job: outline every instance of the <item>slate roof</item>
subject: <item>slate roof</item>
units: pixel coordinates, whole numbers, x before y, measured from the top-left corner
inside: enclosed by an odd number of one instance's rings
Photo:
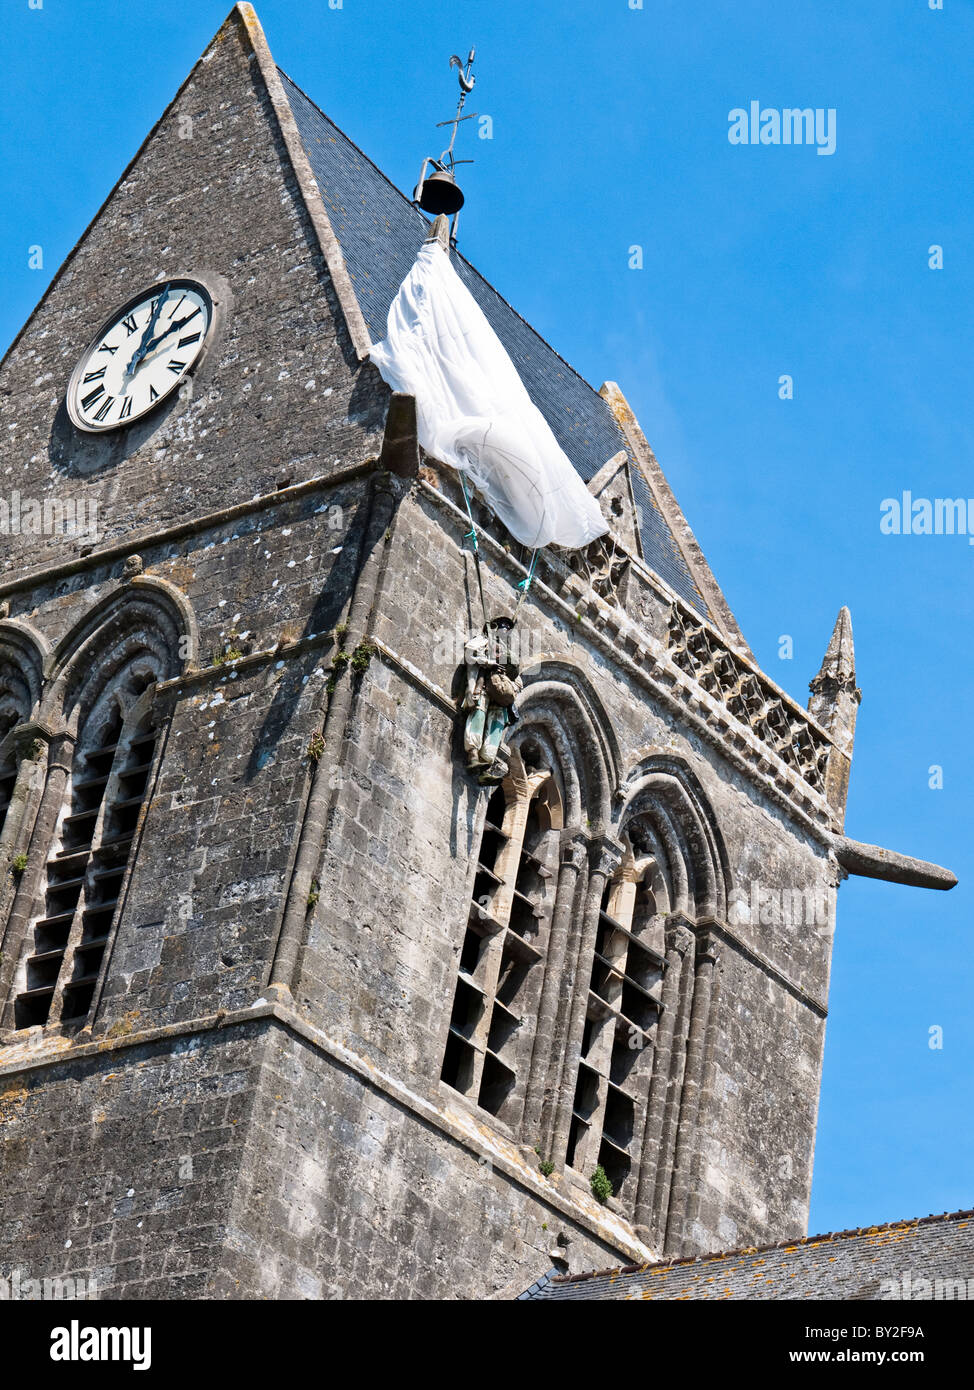
[[[384,339],[388,310],[431,226],[424,216],[279,68],[297,127],[373,341]],[[617,452],[629,449],[611,410],[595,389],[573,370],[456,250],[451,253],[455,268],[487,318],[517,368],[529,394],[547,420],[561,447],[586,482]],[[706,606],[642,474],[630,457],[634,495],[641,514],[641,539],[646,563],[685,600],[706,615]]]
[[[970,1210],[784,1242],[758,1249],[748,1249],[653,1265],[638,1265],[574,1276],[544,1275],[521,1296],[521,1300],[717,1300],[733,1298],[748,1300],[876,1300],[885,1297],[907,1300],[974,1300],[974,1212]]]

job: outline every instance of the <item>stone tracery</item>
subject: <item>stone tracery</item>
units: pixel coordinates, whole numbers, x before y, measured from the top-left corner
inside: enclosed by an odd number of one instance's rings
[[[773,687],[750,669],[684,608],[674,604],[669,617],[669,656],[677,666],[725,706],[734,717],[749,728],[814,790],[824,792],[830,744],[802,712],[790,707]]]

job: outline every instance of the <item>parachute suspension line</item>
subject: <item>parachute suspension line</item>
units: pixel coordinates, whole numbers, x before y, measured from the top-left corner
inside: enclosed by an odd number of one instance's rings
[[[513,616],[515,620],[519,611],[520,607],[530,588],[534,574],[536,562],[539,551],[536,547],[532,554],[529,568],[526,577],[517,586],[519,593],[516,603]]]
[[[464,539],[471,538],[478,586],[485,629],[488,622],[488,617],[483,585],[477,532],[465,483],[464,475],[460,471],[459,476],[462,491],[471,527],[471,531],[465,534]]]
[[[463,538],[472,540],[472,550],[474,555],[477,579],[485,628],[489,622],[483,586],[477,531],[463,473],[458,474],[471,529]],[[516,620],[519,610],[530,588],[534,575],[539,548],[535,548],[532,553],[530,564],[525,578],[516,585],[519,592],[512,617],[512,622]]]

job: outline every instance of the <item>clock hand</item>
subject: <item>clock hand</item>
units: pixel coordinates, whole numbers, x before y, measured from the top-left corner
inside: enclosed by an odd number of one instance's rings
[[[145,356],[148,344],[154,331],[170,286],[167,284],[162,287],[154,309],[143,333],[141,341],[127,367],[125,373],[126,378],[133,376],[137,366]]]
[[[126,368],[123,380],[131,378],[134,374],[144,357],[147,344],[155,328],[159,312],[161,308],[161,299],[157,304],[144,331],[140,344],[136,349]]]
[[[143,357],[148,357],[157,346],[161,343],[172,333],[177,331],[186,325],[193,318],[199,313],[198,308],[194,313],[174,322],[161,334],[157,337],[153,339],[142,349]]]

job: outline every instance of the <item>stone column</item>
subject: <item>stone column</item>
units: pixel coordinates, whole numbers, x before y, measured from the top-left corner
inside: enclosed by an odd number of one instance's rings
[[[30,841],[32,807],[36,808],[39,792],[43,785],[47,751],[47,733],[39,725],[21,725],[14,733],[15,745],[19,758],[15,783],[0,837],[0,873],[4,880],[0,885],[0,949],[6,934],[3,924],[8,920],[8,907],[16,892],[16,881],[9,871],[13,859],[26,848]]]
[[[528,1086],[525,1101],[522,1135],[527,1144],[539,1143],[543,1151],[548,1150],[553,1112],[552,1086],[548,1083],[552,1072],[552,1049],[570,926],[573,915],[578,882],[587,857],[586,838],[579,829],[562,832],[560,862],[556,896],[547,946],[544,976],[539,1004]]]
[[[623,855],[623,848],[605,837],[597,837],[589,845],[589,876],[577,949],[568,953],[574,965],[565,971],[563,992],[567,998],[568,1019],[556,1098],[554,1130],[549,1156],[559,1167],[565,1162],[587,1010],[589,983],[602,903],[607,882],[617,870]]]
[[[687,1057],[680,1111],[680,1117],[664,1247],[668,1253],[681,1254],[685,1244],[685,1220],[690,1172],[696,1145],[700,1090],[703,1076],[706,1040],[715,963],[717,959],[716,940],[712,935],[706,934],[698,937],[696,949],[694,991],[687,1045]]]
[[[4,939],[4,951],[0,987],[6,1000],[6,1005],[0,1018],[4,1028],[14,1027],[14,1003],[11,993],[12,980],[22,954],[24,935],[29,925],[45,866],[52,850],[55,831],[64,802],[74,754],[75,740],[72,734],[65,732],[52,738],[49,750],[46,781],[31,838],[27,865],[20,879],[10,914]]]
[[[698,1103],[698,1115],[689,1175],[687,1199],[683,1222],[684,1230],[684,1248],[687,1253],[702,1253],[707,1247],[691,1236],[694,1224],[705,1212],[703,1177],[705,1169],[705,1144],[708,1137],[703,1130],[703,1125],[712,1112],[716,1073],[715,1059],[720,1007],[721,974],[714,969],[704,1044],[704,1056]]]
[[[656,1185],[653,1197],[653,1228],[657,1243],[661,1243],[664,1235],[671,1190],[683,1087],[686,1068],[687,1036],[690,1020],[695,978],[693,965],[695,945],[695,937],[689,919],[682,917],[681,924],[687,931],[688,942],[680,970],[678,999],[668,1078],[666,1082],[662,1129],[658,1151]]]
[[[665,1114],[672,1073],[674,1041],[678,1021],[682,974],[685,967],[685,959],[693,947],[693,934],[687,926],[678,923],[666,930],[666,967],[664,975],[662,997],[663,1009],[658,1027],[649,1104],[644,1128],[634,1218],[635,1230],[647,1244],[653,1244],[656,1238],[654,1230],[654,1198],[661,1165]]]
[[[30,792],[38,787],[38,777],[42,778],[49,733],[38,724],[21,724],[13,732],[17,763],[16,779],[0,836],[0,867],[6,867],[6,861],[17,853],[18,845],[23,846],[26,832],[30,828],[25,823],[32,797]]]

